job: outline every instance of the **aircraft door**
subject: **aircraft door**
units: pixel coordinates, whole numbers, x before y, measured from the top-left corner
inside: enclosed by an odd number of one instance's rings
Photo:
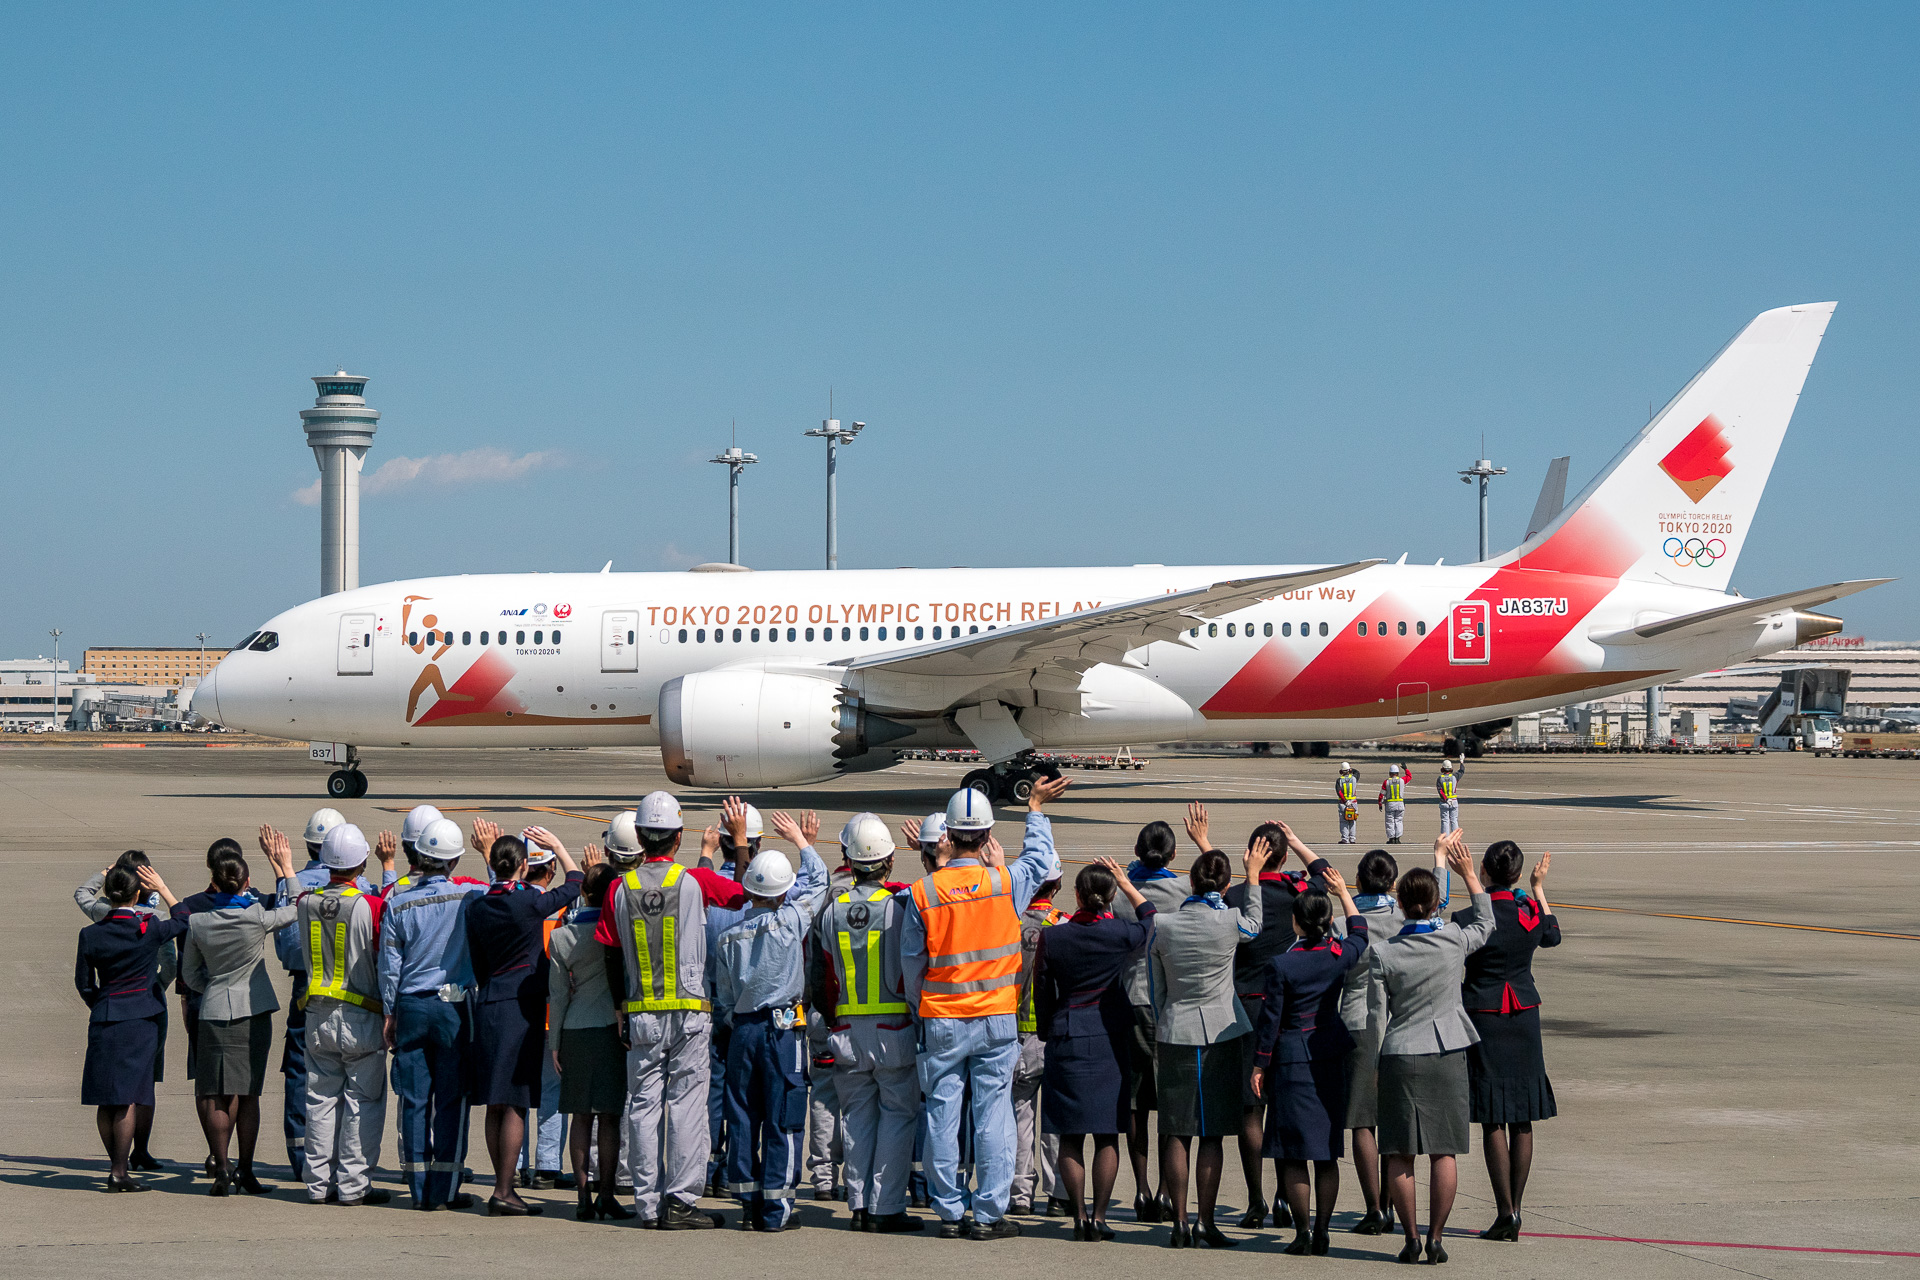
[[[1429,715],[1430,686],[1426,682],[1400,683],[1397,688],[1397,719],[1400,724],[1425,723]]]
[[[1489,627],[1491,611],[1487,600],[1456,602],[1450,606],[1448,641],[1449,663],[1455,665],[1480,665],[1490,663],[1490,642]]]
[[[602,613],[601,644],[601,671],[610,673],[638,672],[637,646],[638,611],[609,610]]]
[[[337,673],[341,675],[373,674],[374,653],[372,642],[376,624],[376,614],[369,612],[345,614],[341,619],[339,635]]]

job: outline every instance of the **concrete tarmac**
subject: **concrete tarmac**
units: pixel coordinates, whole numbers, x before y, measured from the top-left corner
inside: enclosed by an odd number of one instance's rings
[[[1472,762],[1462,785],[1464,827],[1476,850],[1502,836],[1556,855],[1548,888],[1567,941],[1537,958],[1547,1056],[1561,1115],[1535,1126],[1539,1145],[1518,1246],[1472,1238],[1494,1216],[1480,1152],[1462,1158],[1449,1247],[1455,1268],[1492,1276],[1567,1276],[1607,1269],[1634,1276],[1920,1274],[1920,1089],[1920,765],[1774,757],[1505,757]],[[68,1276],[110,1271],[211,1276],[348,1271],[411,1276],[601,1274],[616,1266],[723,1275],[954,1276],[983,1267],[1070,1275],[1338,1270],[1390,1260],[1400,1241],[1345,1234],[1361,1198],[1346,1164],[1331,1259],[1283,1259],[1281,1234],[1232,1230],[1247,1193],[1230,1145],[1219,1220],[1243,1243],[1230,1252],[1164,1253],[1167,1227],[1133,1225],[1124,1171],[1112,1216],[1119,1240],[1089,1252],[1059,1219],[1025,1219],[1023,1238],[991,1245],[847,1234],[844,1205],[805,1204],[802,1230],[775,1240],[734,1231],[664,1235],[572,1220],[570,1193],[527,1193],[549,1207],[536,1221],[380,1207],[342,1214],[306,1206],[302,1189],[282,1179],[272,1198],[212,1200],[192,1174],[203,1154],[175,1015],[153,1146],[170,1172],[144,1176],[153,1194],[102,1198],[104,1163],[91,1110],[78,1104],[87,1012],[72,987],[76,884],[130,846],[148,851],[178,894],[204,887],[203,849],[219,834],[241,839],[264,880],[252,833],[264,821],[294,835],[322,799],[323,770],[289,749],[0,747],[0,852],[18,917],[0,996],[0,1224],[11,1276]],[[1081,774],[1053,816],[1068,870],[1098,854],[1126,858],[1139,825],[1208,803],[1217,844],[1234,850],[1257,820],[1280,815],[1351,878],[1357,854],[1380,840],[1378,811],[1365,806],[1358,850],[1336,846],[1332,762],[1156,752],[1144,774]],[[654,751],[538,752],[368,751],[372,796],[337,806],[372,834],[424,800],[459,818],[551,826],[576,853],[614,811],[664,782]],[[964,768],[920,762],[829,784],[750,796],[761,808],[818,809],[827,836],[853,811],[871,807],[894,821],[940,808]],[[1425,861],[1438,828],[1431,759],[1417,759],[1402,867]],[[260,1151],[268,1174],[285,1175],[279,1075],[269,1074]],[[717,819],[718,796],[686,795],[690,826]],[[391,1099],[380,1184],[397,1188]],[[1355,756],[1369,798],[1390,756]],[[486,1164],[477,1121],[470,1164]],[[1019,830],[1010,813],[1000,835],[1011,847]]]

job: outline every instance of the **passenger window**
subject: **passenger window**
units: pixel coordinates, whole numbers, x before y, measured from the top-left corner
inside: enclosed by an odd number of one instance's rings
[[[1264,636],[1269,637],[1273,636],[1274,632],[1273,625],[1270,621],[1263,625],[1263,632]]]
[[[1207,633],[1210,639],[1218,636],[1218,624],[1209,623],[1207,627]]]
[[[631,647],[635,642],[635,631],[629,630],[627,634],[627,642]]]
[[[937,625],[933,628],[932,635],[933,639],[938,640],[942,638],[942,628]]]
[[[797,629],[790,626],[787,630],[787,641],[791,643],[795,642],[797,637]]]
[[[1329,625],[1325,621],[1318,624],[1318,634],[1323,637],[1329,635]]]
[[[888,639],[888,628],[884,626],[878,628],[877,636],[879,640],[884,640]]]
[[[1404,637],[1408,631],[1407,625],[1405,621],[1399,621],[1397,624],[1397,634]]]
[[[705,643],[707,638],[706,632],[706,628],[700,628],[696,630],[696,643]]]
[[[678,642],[684,645],[688,640],[688,632],[685,628],[678,631]]]
[[[761,633],[759,628],[753,628],[750,633],[750,637],[751,641],[756,643],[760,641],[761,637]]]
[[[804,637],[806,641],[811,642],[815,639],[815,628],[809,627],[805,629]]]
[[[914,639],[919,640],[924,639],[924,627],[916,626],[914,630]]]
[[[464,630],[461,634],[461,645],[466,646],[472,644],[472,633]]]
[[[734,628],[732,634],[732,641],[739,644],[742,640],[742,630],[739,628]]]
[[[1230,639],[1236,636],[1236,624],[1229,622],[1226,626],[1226,634]]]
[[[516,631],[515,636],[515,645],[524,646],[526,642],[526,635],[525,631]]]
[[[557,629],[552,632],[552,643],[558,646],[561,642],[561,631]],[[633,643],[630,639],[628,643]]]
[[[1377,633],[1379,636],[1384,637],[1388,634],[1387,623],[1383,620],[1376,621]]]
[[[869,628],[862,626],[859,631],[859,636],[860,640],[865,641],[869,639]]]
[[[841,629],[841,641],[850,641],[852,637],[851,628],[843,626]]]
[[[1190,636],[1197,638],[1200,634],[1198,626],[1190,630]]]
[[[1282,624],[1281,633],[1283,637],[1291,637],[1292,633],[1292,624],[1289,622]]]
[[[417,632],[409,632],[407,638],[407,643],[411,646],[418,646],[420,642],[419,636]]]
[[[1365,637],[1368,633],[1368,624],[1364,621],[1360,621],[1357,625],[1357,634]]]
[[[1427,627],[1425,621],[1416,621],[1416,635],[1425,635]]]
[[[536,646],[544,644],[544,632],[537,629],[534,633],[534,643]]]
[[[979,630],[978,626],[969,626],[969,634],[977,634]]]

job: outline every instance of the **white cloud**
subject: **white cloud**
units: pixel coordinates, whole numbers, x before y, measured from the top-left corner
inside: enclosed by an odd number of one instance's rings
[[[674,542],[670,541],[662,551],[659,557],[662,567],[671,570],[685,570],[705,561],[704,557],[684,551]]]
[[[562,465],[565,459],[556,451],[538,451],[516,456],[498,448],[483,447],[456,454],[450,453],[419,458],[395,457],[387,460],[372,472],[362,475],[360,488],[363,496],[376,496],[400,491],[419,484],[447,486],[493,483],[515,480],[530,472]],[[318,505],[322,483],[316,478],[311,484],[293,493],[292,498],[301,505]]]

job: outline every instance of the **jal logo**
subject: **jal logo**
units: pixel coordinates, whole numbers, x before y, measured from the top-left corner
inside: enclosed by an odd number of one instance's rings
[[[552,616],[557,620],[564,620],[570,618],[572,610],[570,604],[556,604],[552,610]]]
[[[1700,503],[1734,468],[1728,457],[1730,445],[1722,426],[1714,416],[1708,415],[1660,461],[1659,466],[1694,504]]]

